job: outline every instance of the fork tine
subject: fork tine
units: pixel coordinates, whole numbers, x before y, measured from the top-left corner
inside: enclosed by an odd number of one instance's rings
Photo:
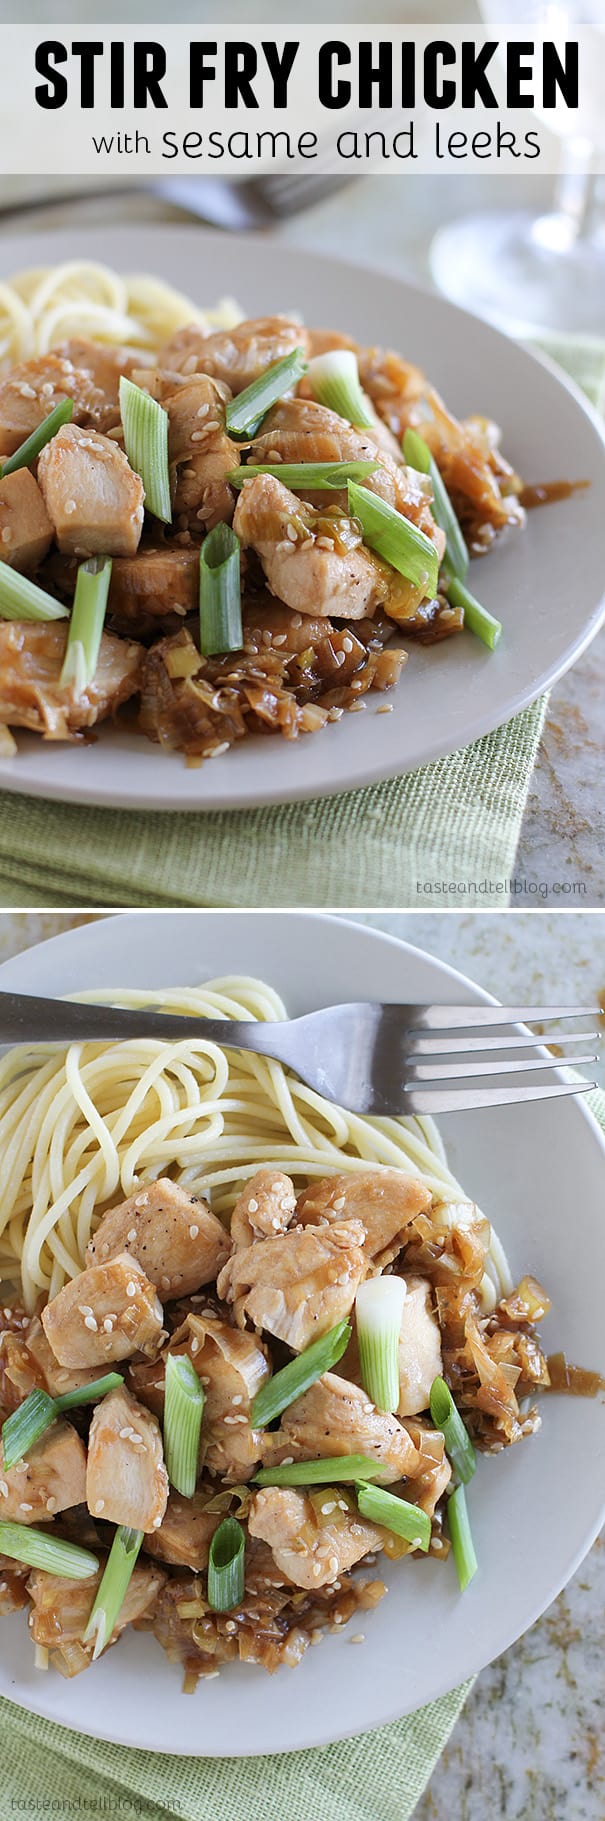
[[[547,1038],[539,1037],[534,1033],[480,1037],[470,1036],[442,1038],[435,1036],[412,1038],[409,1048],[410,1056],[469,1054],[492,1051],[504,1052],[515,1049],[535,1047],[539,1042],[551,1047],[555,1042],[559,1046],[580,1043],[599,1042],[600,1032],[591,1030],[578,1033],[549,1032]]]
[[[499,1005],[490,1006],[450,1005],[430,1006],[418,1008],[420,1014],[413,1028],[419,1030],[446,1030],[520,1023],[528,1024],[580,1017],[599,1018],[603,1015],[600,1006],[580,1007],[533,1007],[505,1008]],[[391,1006],[389,1010],[407,1012],[410,1008]]]
[[[468,1079],[559,1068],[561,1064],[560,1058],[535,1058],[528,1060],[502,1062],[501,1060],[482,1063],[478,1061],[440,1064],[412,1064],[406,1075],[405,1087],[410,1083],[433,1082]],[[597,1060],[595,1053],[574,1056],[574,1067]]]
[[[439,1089],[412,1090],[405,1095],[404,1115],[431,1116],[457,1111],[487,1108],[586,1093],[595,1088],[596,1082],[585,1081],[577,1084],[563,1084],[503,1089],[493,1088],[439,1090]]]

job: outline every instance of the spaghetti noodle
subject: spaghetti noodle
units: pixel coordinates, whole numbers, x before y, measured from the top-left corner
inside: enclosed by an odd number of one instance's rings
[[[229,328],[242,319],[243,312],[231,298],[224,298],[208,309],[202,309],[171,286],[155,277],[138,274],[125,278],[104,265],[87,261],[70,261],[54,266],[26,269],[0,285],[0,371],[35,355],[42,355],[68,339],[79,336],[111,346],[123,347],[145,355],[154,353],[162,342],[188,323],[199,323],[209,328]]]

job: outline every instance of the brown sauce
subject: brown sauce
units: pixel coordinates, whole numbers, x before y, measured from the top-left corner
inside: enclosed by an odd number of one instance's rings
[[[577,491],[587,488],[591,483],[587,480],[567,481],[562,480],[523,486],[519,495],[520,504],[528,510],[544,505],[559,502],[569,497]]]
[[[605,1377],[596,1372],[575,1365],[569,1362],[562,1351],[548,1356],[547,1361],[550,1378],[550,1389],[556,1392],[565,1392],[578,1396],[595,1397],[600,1390],[605,1391]]]

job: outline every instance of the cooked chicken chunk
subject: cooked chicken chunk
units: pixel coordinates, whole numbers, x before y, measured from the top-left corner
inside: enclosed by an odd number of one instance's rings
[[[78,424],[93,424],[104,405],[104,398],[89,373],[75,366],[73,362],[56,352],[25,361],[12,368],[8,374],[0,377],[0,446],[7,455],[14,453],[59,403],[70,397],[74,400],[73,423]]]
[[[354,428],[335,412],[312,401],[298,397],[280,401],[270,411],[251,447],[249,458],[252,463],[261,464],[279,460],[285,463],[378,461],[381,465],[362,482],[364,486],[422,529],[436,544],[441,556],[444,546],[443,534],[435,524],[430,505],[432,491],[430,481],[404,465],[401,453],[398,461],[380,447],[373,430]]]
[[[250,1411],[253,1399],[271,1373],[265,1352],[251,1334],[242,1334],[225,1322],[207,1315],[189,1315],[172,1339],[169,1351],[188,1354],[204,1386],[205,1400],[201,1441],[201,1458],[205,1468],[235,1483],[249,1479],[258,1465],[262,1451],[262,1435],[251,1428]]]
[[[91,1515],[112,1523],[150,1532],[159,1528],[166,1510],[169,1488],[163,1453],[162,1437],[157,1419],[135,1399],[124,1385],[113,1390],[95,1406],[90,1427],[86,1479],[86,1498]]]
[[[26,1567],[20,1572],[10,1558],[0,1557],[0,1616],[7,1616],[11,1613],[25,1608],[28,1604],[27,1581],[29,1571]]]
[[[138,691],[143,648],[136,643],[103,633],[94,678],[79,695],[59,686],[67,639],[68,621],[49,623],[8,622],[0,620],[0,722],[29,728],[50,740],[68,740],[114,714],[120,706]]]
[[[78,1582],[37,1570],[30,1573],[27,1585],[32,1602],[31,1636],[34,1643],[50,1650],[50,1664],[69,1678],[88,1666],[92,1659],[94,1640],[85,1645],[82,1641],[106,1564],[104,1560],[97,1572],[85,1580]],[[106,1648],[115,1642],[127,1626],[141,1618],[155,1602],[166,1579],[161,1569],[153,1564],[139,1560],[135,1566],[123,1599],[113,1632]]]
[[[44,1389],[52,1396],[59,1396],[90,1382],[98,1375],[96,1370],[71,1371],[58,1365],[38,1316],[34,1316],[23,1335],[5,1333],[0,1339],[0,1356],[6,1376],[19,1393],[20,1398],[26,1397],[36,1387]]]
[[[168,1177],[143,1185],[132,1197],[105,1214],[86,1252],[87,1265],[105,1264],[124,1251],[137,1260],[151,1283],[159,1290],[163,1302],[189,1295],[216,1278],[231,1251],[229,1235],[203,1199],[195,1198]]]
[[[430,1425],[418,1419],[407,1419],[404,1425],[414,1446],[419,1452],[420,1465],[406,1494],[413,1502],[418,1504],[431,1519],[434,1515],[436,1507],[452,1477],[452,1469],[445,1453],[444,1436]]]
[[[67,1283],[42,1311],[42,1323],[53,1352],[61,1365],[78,1368],[102,1365],[127,1358],[139,1351],[152,1355],[157,1352],[162,1334],[163,1310],[154,1287],[146,1277],[138,1262],[126,1250],[106,1264],[92,1266]]]
[[[164,369],[188,374],[204,373],[228,385],[232,393],[239,393],[264,373],[267,368],[299,348],[306,352],[308,341],[307,330],[286,316],[278,316],[242,321],[233,329],[207,334],[195,325],[179,331],[158,352],[158,365]]]
[[[121,376],[130,377],[141,364],[142,356],[125,347],[113,347],[81,337],[73,337],[54,350],[58,356],[71,361],[78,370],[87,374],[101,395],[103,401],[94,419],[99,419],[99,427],[106,428],[119,421],[119,382]]]
[[[326,1220],[330,1222],[352,1219],[362,1221],[365,1230],[364,1251],[374,1268],[382,1268],[396,1257],[402,1246],[410,1223],[430,1205],[431,1197],[425,1183],[419,1178],[408,1176],[396,1169],[370,1168],[366,1171],[340,1175],[310,1185],[299,1196],[297,1204],[297,1221],[315,1226]]]
[[[430,1389],[435,1377],[442,1373],[442,1361],[440,1329],[432,1307],[431,1288],[425,1279],[406,1276],[406,1296],[403,1306],[399,1342],[399,1369],[400,1395],[398,1410],[399,1416],[412,1416],[428,1408]]]
[[[233,1304],[236,1323],[243,1329],[248,1321],[259,1332],[266,1330],[298,1352],[348,1314],[353,1304],[358,1285],[365,1274],[366,1264],[362,1248],[364,1231],[358,1220],[334,1222],[332,1226],[297,1228],[271,1239],[264,1239],[234,1253],[220,1275],[217,1286],[219,1295]]]
[[[420,1469],[418,1452],[406,1430],[396,1416],[379,1412],[361,1387],[329,1371],[283,1412],[279,1429],[267,1435],[263,1457],[266,1465],[276,1465],[287,1455],[299,1460],[355,1454],[371,1457],[381,1463],[380,1482],[385,1484],[412,1475]]]
[[[114,441],[93,430],[83,430],[70,423],[62,427],[41,452],[38,464],[38,479],[61,552],[89,557],[93,555],[132,556],[137,550],[143,524],[144,489],[140,477],[133,472],[123,451]]]
[[[340,1523],[320,1524],[309,1497],[299,1490],[284,1488],[264,1488],[256,1493],[249,1512],[248,1525],[250,1535],[265,1540],[271,1548],[278,1571],[297,1586],[306,1589],[316,1589],[330,1584],[368,1553],[382,1547],[384,1532],[381,1528],[351,1514]],[[338,1489],[326,1489],[326,1503],[337,1505]]]
[[[86,1450],[75,1429],[66,1421],[59,1419],[28,1449],[27,1459],[5,1471],[3,1463],[3,1449],[0,1441],[0,1516],[2,1520],[34,1525],[85,1501],[86,1473]]]
[[[236,1248],[246,1247],[263,1238],[275,1237],[277,1233],[286,1231],[294,1215],[296,1204],[296,1197],[291,1179],[278,1169],[263,1167],[249,1180],[234,1206],[231,1218],[231,1239]]]
[[[42,494],[33,476],[26,467],[0,478],[0,559],[19,571],[34,571],[49,550],[53,537],[53,527],[47,512]]]
[[[122,633],[132,633],[138,638],[158,637],[158,633],[177,630],[186,616],[199,608],[199,545],[185,547],[167,543],[159,546],[144,544],[134,557],[113,558],[108,604],[108,613],[112,626]]]
[[[172,1565],[189,1567],[198,1574],[207,1568],[210,1544],[215,1531],[223,1520],[225,1512],[206,1513],[205,1505],[212,1496],[211,1488],[207,1488],[203,1494],[195,1493],[192,1499],[184,1498],[174,1490],[170,1491],[167,1507],[161,1525],[147,1537],[145,1546],[147,1553]]]
[[[235,502],[234,492],[226,479],[226,474],[240,463],[239,451],[225,431],[225,408],[223,390],[210,378],[203,374],[193,378],[163,400],[169,422],[168,452],[174,512],[178,515],[184,514],[205,533],[221,521],[231,523]]]
[[[332,615],[353,620],[372,616],[379,607],[399,621],[414,611],[425,590],[415,587],[364,546],[359,524],[336,507],[316,509],[293,495],[276,477],[261,474],[243,485],[234,516],[234,530],[245,548],[252,547],[260,558],[270,591],[295,611],[317,617]]]

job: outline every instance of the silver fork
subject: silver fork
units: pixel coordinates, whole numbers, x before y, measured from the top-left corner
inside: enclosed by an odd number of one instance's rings
[[[494,1077],[518,1076],[528,1071],[547,1071],[573,1061],[574,1066],[597,1060],[595,1053],[563,1055],[562,1045],[599,1041],[595,1030],[572,1034],[553,1033],[545,1041],[557,1044],[557,1058],[542,1052],[528,1059],[506,1059],[508,1051],[538,1047],[539,1038],[527,1030],[495,1034],[495,1027],[599,1016],[598,1008],[556,1007],[547,1008],[353,1003],[324,1008],[292,1020],[274,1023],[218,1020],[7,993],[0,993],[0,1043],[28,1042],[39,1043],[128,1040],[140,1037],[176,1041],[202,1037],[224,1047],[253,1051],[289,1065],[309,1088],[355,1113],[375,1116],[424,1115],[511,1104],[584,1092],[596,1084],[590,1081],[508,1085],[499,1079],[495,1085],[485,1085]]]

